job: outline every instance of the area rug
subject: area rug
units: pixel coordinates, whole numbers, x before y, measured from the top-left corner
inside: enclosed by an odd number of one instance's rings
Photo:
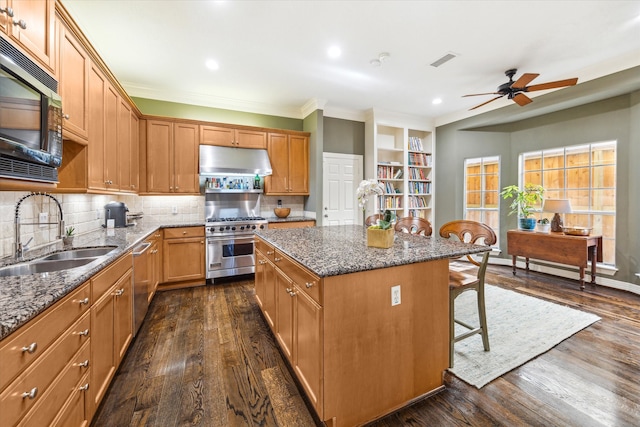
[[[478,388],[482,387],[496,378],[547,351],[566,339],[600,319],[595,315],[494,286],[485,285],[485,301],[490,344],[490,352],[484,352],[481,336],[478,334],[456,343],[454,354],[454,367],[450,371],[464,381]],[[473,325],[478,325],[476,292],[471,291],[461,294],[456,300],[455,312],[457,318]],[[456,324],[457,334],[465,329]]]

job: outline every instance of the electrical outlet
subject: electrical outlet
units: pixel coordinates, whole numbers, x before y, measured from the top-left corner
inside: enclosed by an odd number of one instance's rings
[[[39,213],[39,220],[40,228],[44,228],[47,226],[48,220],[48,212],[43,212]]]
[[[172,206],[172,214],[177,214],[178,212],[178,207],[176,206]]]
[[[393,306],[400,305],[401,303],[401,289],[400,285],[396,285],[396,286],[391,287],[391,305]]]

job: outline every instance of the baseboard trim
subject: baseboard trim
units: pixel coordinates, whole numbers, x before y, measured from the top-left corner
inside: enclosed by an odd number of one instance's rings
[[[561,268],[556,267],[530,259],[529,264],[529,270],[561,277],[578,281],[580,278],[578,269],[568,266]],[[616,289],[627,291],[635,294],[640,295],[640,286],[629,282],[621,281],[601,276],[597,276],[596,280],[596,284]],[[507,266],[511,267],[512,263],[511,259],[499,258],[491,258],[489,262],[490,264]],[[516,267],[522,269],[526,269],[526,263],[518,258],[516,263]],[[590,271],[585,271],[585,284],[590,278]]]

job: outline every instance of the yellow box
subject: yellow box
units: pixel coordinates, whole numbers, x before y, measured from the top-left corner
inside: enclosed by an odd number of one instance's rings
[[[381,248],[389,248],[393,246],[394,238],[394,230],[393,228],[385,230],[381,229],[371,229],[367,228],[367,246]]]

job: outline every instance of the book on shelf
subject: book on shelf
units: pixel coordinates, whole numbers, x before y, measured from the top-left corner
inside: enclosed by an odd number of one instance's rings
[[[409,144],[408,149],[412,151],[423,151],[423,148],[422,139],[418,137],[409,137]]]
[[[401,178],[403,174],[403,170],[402,169],[398,169],[394,175],[393,179],[399,179]]]

